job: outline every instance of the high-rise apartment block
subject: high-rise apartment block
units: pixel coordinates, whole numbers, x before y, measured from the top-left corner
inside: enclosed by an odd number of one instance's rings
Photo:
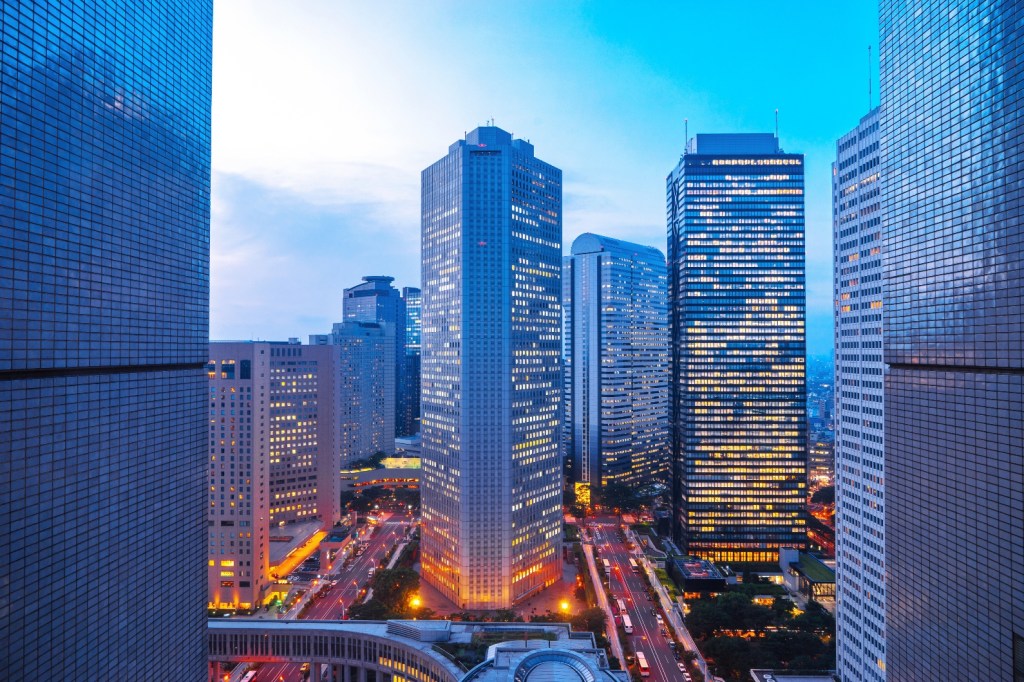
[[[347,321],[335,324],[331,334],[310,336],[310,345],[329,345],[333,350],[338,384],[336,388],[335,413],[339,429],[337,436],[340,466],[345,467],[355,461],[370,457],[379,452],[391,455],[395,452],[395,418],[394,381],[395,365],[393,328],[385,323]]]
[[[654,248],[587,233],[574,240],[570,255],[563,260],[563,339],[565,370],[565,445],[572,482],[598,488],[611,482],[637,487],[667,482],[670,462],[669,397],[669,335],[666,261],[661,252]]]
[[[1024,680],[1024,280],[1024,118],[1024,51],[1021,34],[1024,4],[1011,2],[952,3],[929,0],[911,3],[881,0],[880,13],[882,223],[884,238],[884,428],[886,612],[885,665],[892,680],[944,679],[953,676],[989,680]]]
[[[422,272],[423,278],[421,404],[422,459],[423,577],[447,598],[467,609],[507,608],[561,578],[562,494],[560,452],[562,374],[561,369],[561,171],[535,157],[533,145],[495,127],[481,127],[451,145],[447,155],[422,172]]]
[[[402,296],[405,303],[406,315],[406,348],[405,385],[406,397],[402,413],[397,418],[402,422],[398,427],[400,431],[410,435],[419,432],[420,409],[420,374],[421,352],[421,305],[422,297],[420,288],[404,287]]]
[[[208,605],[212,608],[252,609],[261,606],[269,583],[270,457],[272,434],[270,379],[271,344],[242,342],[210,343],[207,370],[209,382],[209,478],[207,519],[209,551],[208,567]]]
[[[393,437],[411,435],[412,431],[407,431],[403,417],[410,408],[406,380],[406,329],[407,325],[405,301],[400,292],[392,286],[393,277],[383,276],[363,276],[364,283],[344,290],[344,320],[365,323],[375,323],[386,326],[393,341],[394,366],[392,372],[394,387],[391,394],[394,401],[392,411],[395,416]]]
[[[884,510],[885,498],[882,335],[882,235],[879,112],[877,107],[862,118],[858,126],[838,140],[836,161],[832,168],[833,192],[835,415],[836,556],[837,636],[837,664],[844,680],[882,682],[885,678],[885,541]]]
[[[672,334],[672,414],[674,433],[676,532],[683,547],[691,554],[722,562],[776,562],[780,547],[805,547],[806,447],[804,191],[804,156],[784,153],[772,134],[696,135],[667,181],[669,299]]]
[[[0,83],[0,407],[0,576],[4,605],[0,612],[1,669],[4,680],[33,679],[59,670],[89,680],[145,679],[157,670],[168,679],[198,681],[206,675],[205,540],[205,366],[208,322],[212,2],[157,0],[143,4],[118,0],[70,1],[61,3],[5,2],[0,27]]]

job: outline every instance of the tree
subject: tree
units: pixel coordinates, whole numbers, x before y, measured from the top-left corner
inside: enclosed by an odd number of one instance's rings
[[[811,502],[817,504],[835,504],[835,486],[827,486],[819,489],[812,495]]]
[[[633,488],[623,483],[617,482],[610,482],[602,486],[595,486],[592,491],[592,503],[607,508],[617,509],[623,512],[630,512],[637,511],[642,504],[642,500]]]
[[[806,632],[787,630],[781,630],[767,634],[763,644],[783,663],[789,663],[799,656],[804,655],[813,657],[825,651],[826,646],[819,638],[812,634]]]
[[[604,632],[606,623],[606,615],[603,609],[599,608],[588,608],[572,618],[570,622],[575,630],[592,632],[596,634]]]
[[[706,657],[713,659],[718,668],[719,674],[734,680],[749,679],[749,670],[755,668],[775,668],[780,667],[781,663],[772,652],[758,642],[745,640],[737,637],[715,637],[707,642],[704,646],[704,652]]]
[[[348,618],[354,620],[386,620],[392,617],[391,613],[385,605],[379,600],[375,598],[365,603],[357,604],[353,604],[347,611]]]
[[[794,618],[790,621],[789,627],[807,632],[811,632],[821,635],[834,636],[835,632],[835,619],[817,601],[810,601],[805,612]]]
[[[419,574],[408,568],[395,568],[393,569],[383,569],[377,572],[373,579],[374,600],[379,600],[393,616],[402,617],[408,614],[410,610],[410,601],[412,597],[419,589]]]

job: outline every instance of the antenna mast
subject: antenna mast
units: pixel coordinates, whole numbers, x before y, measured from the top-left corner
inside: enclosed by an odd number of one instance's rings
[[[685,152],[689,144],[688,131],[688,118],[684,118],[684,150]]]
[[[777,107],[775,110],[775,135],[778,140],[779,134],[779,111]]]

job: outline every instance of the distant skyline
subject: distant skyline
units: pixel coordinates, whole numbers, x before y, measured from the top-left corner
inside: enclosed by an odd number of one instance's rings
[[[627,8],[607,3],[399,3],[377,6],[312,1],[290,6],[265,1],[215,5],[214,65],[211,335],[213,339],[282,339],[319,332],[342,319],[343,289],[366,275],[394,275],[396,286],[420,286],[420,172],[446,151],[451,141],[493,117],[496,124],[545,148],[545,157],[564,171],[564,253],[578,234],[592,232],[665,249],[665,181],[685,145],[684,118],[690,134],[711,132],[774,132],[777,107],[782,148],[807,157],[808,354],[829,354],[832,347],[831,170],[836,140],[869,110],[868,77],[877,103],[877,4],[868,1],[829,6],[807,2],[785,8],[746,1],[717,6]]]

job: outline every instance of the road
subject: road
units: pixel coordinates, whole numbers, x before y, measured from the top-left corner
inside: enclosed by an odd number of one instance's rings
[[[360,591],[368,581],[369,569],[380,565],[390,548],[394,546],[404,537],[410,526],[411,518],[407,516],[393,516],[377,527],[376,531],[362,555],[356,558],[348,568],[342,568],[336,573],[336,585],[323,589],[321,595],[306,610],[301,618],[311,620],[340,620],[346,610],[358,597]],[[287,663],[274,663],[262,665],[255,678],[255,682],[300,682],[303,678],[299,665]]]
[[[644,652],[651,670],[650,681],[680,681],[685,679],[679,670],[672,649],[669,645],[669,636],[662,634],[663,628],[658,624],[656,613],[661,613],[655,602],[649,601],[646,584],[642,576],[633,574],[628,562],[633,555],[618,533],[621,523],[618,518],[609,516],[588,520],[588,524],[593,530],[592,537],[602,559],[608,559],[613,566],[609,582],[609,598],[613,604],[620,598],[624,599],[634,628],[633,634],[626,637],[633,649]]]

